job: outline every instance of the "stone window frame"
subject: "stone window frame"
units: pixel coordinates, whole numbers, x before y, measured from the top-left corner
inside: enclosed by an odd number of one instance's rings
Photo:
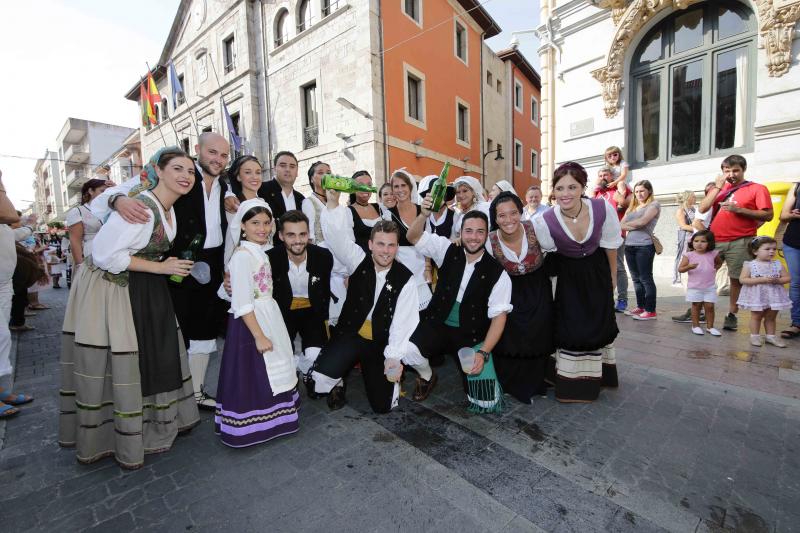
[[[715,117],[713,108],[717,85],[715,77],[716,58],[719,54],[741,48],[747,48],[747,95],[745,125],[750,124],[755,117],[756,85],[758,74],[757,39],[758,35],[756,15],[748,5],[732,0],[709,0],[681,10],[675,10],[642,32],[641,36],[628,62],[628,96],[630,112],[626,118],[627,127],[628,161],[632,168],[640,168],[713,158],[739,153],[752,152],[754,144],[752,127],[746,127],[742,145],[721,149],[714,148],[713,126]],[[673,68],[698,60],[703,58],[702,121],[701,145],[698,153],[678,156],[671,156],[670,138],[670,128],[672,117],[670,97],[672,85],[671,75]],[[659,94],[659,155],[657,159],[639,161],[637,156],[638,118],[636,114],[636,91],[637,79],[657,73],[661,75]],[[673,40],[671,27],[675,19],[693,9],[703,9],[704,41],[703,45],[676,54],[672,53]],[[715,12],[721,7],[732,9],[744,16],[748,28],[746,32],[717,41],[718,22]],[[662,36],[663,59],[644,64],[636,64],[637,60],[650,36],[660,30],[666,34]]]
[[[400,10],[402,14],[420,28],[423,28],[423,14],[424,10],[423,5],[423,0],[412,0],[416,6],[418,19],[411,16],[406,10],[406,0],[399,0],[400,4]]]
[[[456,95],[455,100],[455,139],[457,144],[466,148],[471,148],[471,137],[470,133],[471,121],[471,107],[469,103]],[[465,138],[463,139],[459,137],[460,131],[460,113],[462,106],[466,112],[466,120],[464,126]]]
[[[518,139],[514,137],[514,151],[512,155],[514,169],[521,172],[524,171],[524,162],[523,158],[524,146],[522,142]]]
[[[403,65],[403,74],[404,116],[405,122],[427,131],[426,119],[427,121],[426,98],[426,77],[423,72],[404,62]],[[418,97],[420,114],[420,119],[415,118],[410,115],[408,88],[408,80],[410,76],[418,81],[421,95]]]
[[[453,51],[455,58],[464,64],[464,65],[469,66],[469,37],[468,28],[466,24],[460,21],[458,17],[453,17],[454,26],[453,35]],[[463,31],[463,52],[464,56],[463,58],[459,55],[458,42],[459,30]]]

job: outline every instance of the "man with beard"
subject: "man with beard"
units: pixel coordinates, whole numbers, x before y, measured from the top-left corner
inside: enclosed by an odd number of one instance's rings
[[[301,211],[293,210],[286,212],[280,219],[280,237],[285,246],[271,248],[267,253],[272,270],[273,296],[280,309],[290,337],[293,341],[299,333],[302,344],[302,352],[297,361],[297,368],[301,372],[309,398],[317,398],[310,370],[327,340],[326,321],[328,317],[331,272],[333,267],[333,256],[329,250],[309,243],[309,220]]]
[[[485,249],[488,232],[488,219],[483,212],[476,210],[466,213],[462,219],[460,247],[445,237],[425,232],[425,224],[431,212],[432,198],[423,199],[421,212],[408,229],[407,238],[419,252],[435,262],[439,270],[438,281],[430,303],[423,313],[423,318],[410,338],[407,360],[415,363],[418,373],[413,400],[418,401],[426,399],[438,380],[430,367],[421,362],[429,360],[440,361],[445,354],[456,354],[462,347],[476,347],[479,355],[470,373],[477,376],[502,335],[508,313],[511,309],[511,281],[504,269]]]
[[[373,228],[368,242],[369,256],[349,238],[346,230],[353,221],[347,207],[338,205],[339,193],[328,189],[326,208],[321,215],[325,241],[338,260],[348,269],[349,279],[346,297],[338,323],[330,341],[322,350],[312,369],[317,393],[329,393],[327,403],[332,410],[342,408],[346,403],[343,377],[356,363],[360,363],[368,400],[373,411],[377,413],[387,413],[398,401],[400,388],[399,382],[409,337],[419,321],[417,288],[410,271],[394,259],[398,251],[399,231],[394,221],[379,221]]]
[[[207,132],[201,134],[195,147],[197,157],[195,173],[203,179],[197,179],[191,191],[177,200],[174,205],[177,224],[177,232],[168,255],[178,256],[187,249],[196,235],[203,235],[203,248],[196,254],[195,261],[208,263],[210,270],[210,282],[201,284],[191,276],[186,276],[180,284],[171,282],[169,286],[176,315],[187,349],[195,396],[199,407],[211,410],[215,408],[215,400],[204,392],[203,386],[211,353],[217,350],[216,339],[221,330],[224,318],[224,305],[215,293],[222,281],[224,262],[224,235],[227,228],[227,221],[224,211],[224,199],[228,187],[220,177],[228,161],[230,150],[228,141],[219,134]],[[143,223],[148,220],[150,211],[143,203],[126,195],[140,181],[138,177],[104,192],[92,202],[91,210],[99,218],[104,221],[108,208],[114,209],[129,223]]]

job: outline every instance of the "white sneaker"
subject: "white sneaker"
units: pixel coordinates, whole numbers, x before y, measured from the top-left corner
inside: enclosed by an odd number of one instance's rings
[[[722,335],[720,331],[715,328],[707,328],[706,331],[713,336],[717,336],[718,337]]]
[[[750,344],[753,346],[760,347],[764,344],[763,343],[759,334],[751,334],[750,337]]]
[[[698,326],[699,327],[692,327],[691,330],[693,334],[700,335],[704,335],[703,329],[702,328]]]
[[[765,340],[767,344],[770,344],[777,347],[784,348],[788,345],[773,335],[766,335]]]

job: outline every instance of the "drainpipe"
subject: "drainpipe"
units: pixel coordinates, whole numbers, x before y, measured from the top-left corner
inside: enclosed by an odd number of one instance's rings
[[[509,87],[512,96],[511,101],[511,139],[512,149],[510,161],[511,170],[510,173],[510,178],[512,186],[514,185],[514,180],[516,168],[516,150],[515,129],[516,107],[515,97],[516,93],[515,72],[516,68],[514,62],[511,60],[511,78],[509,81]]]
[[[264,154],[268,156],[267,166],[271,169],[273,156],[272,151],[273,146],[270,127],[271,122],[270,107],[269,86],[267,72],[267,45],[264,9],[267,0],[253,1],[258,11],[256,29],[257,33],[256,38],[256,59],[260,73],[257,77],[257,93],[260,98],[263,94],[264,101],[261,107],[260,119],[264,132],[260,139],[260,147],[263,161]]]
[[[481,185],[485,188],[486,170],[485,157],[483,156],[483,152],[485,144],[484,134],[484,46],[485,31],[482,31],[480,37],[480,73],[479,77],[480,99],[480,138],[479,155],[481,155],[482,164],[481,181]]]
[[[384,42],[382,12],[382,0],[378,0],[377,4],[378,14],[377,12],[378,20],[379,42],[378,46],[380,61],[380,80],[381,94],[382,116],[383,122],[382,126],[383,134],[383,168],[384,184],[388,179],[389,174],[388,151],[388,125],[386,113],[386,99],[385,76],[384,53]]]

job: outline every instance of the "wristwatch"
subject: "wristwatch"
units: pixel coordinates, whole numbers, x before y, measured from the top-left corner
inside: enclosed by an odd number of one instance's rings
[[[482,355],[485,363],[486,362],[489,360],[490,353],[481,349],[477,351],[477,353]]]
[[[109,197],[108,202],[108,207],[113,210],[115,210],[115,209],[114,205],[116,200],[125,195],[124,193],[116,193]]]

